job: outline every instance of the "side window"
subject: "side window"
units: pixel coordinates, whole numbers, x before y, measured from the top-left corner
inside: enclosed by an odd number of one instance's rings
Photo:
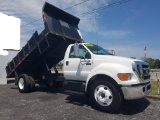
[[[74,58],[74,46],[72,46],[70,50],[69,57],[70,58]]]
[[[82,58],[91,59],[91,54],[83,47],[85,46],[79,45],[79,57]],[[69,57],[70,58],[75,58],[74,53],[74,46],[72,46],[70,50]]]
[[[85,47],[81,45],[79,47],[79,56],[82,58],[91,59],[91,55],[90,54],[86,49],[87,48],[83,48]]]

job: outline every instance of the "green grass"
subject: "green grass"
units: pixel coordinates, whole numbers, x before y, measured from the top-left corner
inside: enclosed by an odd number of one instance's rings
[[[148,96],[151,96],[160,98],[160,95],[158,93],[158,88],[157,81],[153,80],[151,81],[152,83],[152,90],[149,94]],[[160,86],[160,81],[159,84]]]

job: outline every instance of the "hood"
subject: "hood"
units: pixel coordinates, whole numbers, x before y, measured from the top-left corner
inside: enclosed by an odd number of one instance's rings
[[[132,63],[135,62],[143,63],[148,64],[146,63],[145,62],[141,60],[135,59],[124,57],[119,56],[105,55],[94,55],[94,60],[102,61],[100,62],[103,63],[110,63],[117,64],[115,63],[127,66],[132,66]]]
[[[108,60],[117,61],[128,61],[132,62],[136,61],[140,62],[144,62],[144,61],[137,59],[130,58],[126,57],[119,56],[107,55],[95,55],[95,58],[103,59],[107,59],[108,62]]]

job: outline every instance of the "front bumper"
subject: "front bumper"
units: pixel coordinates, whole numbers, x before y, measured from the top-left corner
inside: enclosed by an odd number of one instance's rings
[[[129,86],[122,86],[121,89],[123,93],[124,97],[124,99],[128,100],[142,98],[149,94],[151,91],[151,82],[149,82],[145,84],[140,84]]]

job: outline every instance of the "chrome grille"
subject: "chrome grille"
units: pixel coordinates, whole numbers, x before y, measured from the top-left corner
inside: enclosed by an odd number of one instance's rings
[[[150,79],[150,69],[149,65],[143,65],[142,63],[142,79],[145,80]]]
[[[136,61],[132,64],[133,71],[135,71],[137,75],[138,75],[141,80],[146,80],[150,79],[150,68],[148,64],[149,63],[144,62]]]
[[[142,68],[149,68],[149,65],[142,65]]]

